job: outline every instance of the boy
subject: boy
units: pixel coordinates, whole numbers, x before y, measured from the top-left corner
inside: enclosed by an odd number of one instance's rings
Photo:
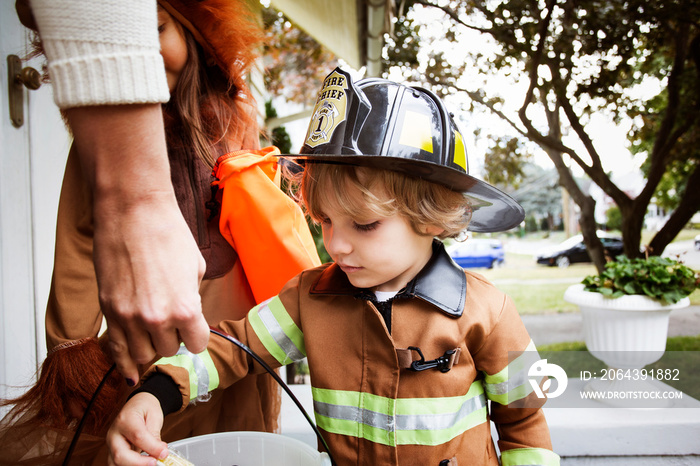
[[[448,256],[438,238],[456,237],[468,226],[473,232],[509,229],[523,221],[523,210],[515,201],[489,185],[468,175],[463,139],[441,101],[429,91],[371,78],[354,84],[349,75],[338,68],[324,81],[301,155],[305,168],[299,191],[311,218],[322,225],[325,246],[334,262],[301,273],[276,296],[253,309],[244,321],[220,323],[220,328],[241,340],[273,367],[308,357],[316,421],[337,464],[499,465],[499,459],[491,438],[489,419],[496,423],[503,465],[558,465],[559,457],[552,452],[547,425],[525,371],[508,370],[509,362],[525,363],[536,351],[511,300],[478,275],[463,271]],[[228,386],[252,370],[260,370],[243,352],[224,340],[210,339],[208,350],[196,356],[182,348],[182,356],[158,361],[139,391],[124,408],[107,437],[118,464],[148,464],[147,459],[130,450],[130,444],[155,456],[168,454],[164,444],[147,432],[159,432],[162,414],[176,411],[215,388]]]

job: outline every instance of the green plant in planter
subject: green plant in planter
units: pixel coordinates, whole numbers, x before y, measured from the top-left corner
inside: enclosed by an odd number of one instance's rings
[[[616,298],[625,295],[643,295],[673,304],[690,295],[695,289],[700,288],[700,274],[682,263],[673,259],[656,256],[645,258],[630,259],[625,256],[618,256],[615,261],[608,262],[600,275],[586,276],[582,282],[586,291],[597,292],[609,297]]]

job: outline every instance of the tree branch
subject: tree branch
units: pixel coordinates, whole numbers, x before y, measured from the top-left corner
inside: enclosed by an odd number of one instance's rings
[[[698,165],[688,179],[688,181],[685,192],[678,207],[674,211],[669,219],[653,238],[649,245],[653,254],[660,254],[665,248],[678,234],[696,212],[700,211],[700,189],[696,188],[700,185],[700,165]]]
[[[624,208],[626,203],[628,206],[632,201],[627,194],[616,186],[610,179],[603,169],[599,155],[586,131],[566,95],[561,95],[566,91],[558,67],[553,64],[549,64],[549,68],[551,72],[556,96],[557,100],[563,109],[569,123],[583,144],[592,161],[591,165],[586,164],[580,157],[572,157],[575,161],[594,182],[605,192],[610,195],[619,207]]]
[[[680,23],[680,30],[675,36],[675,52],[673,64],[668,79],[667,92],[668,90],[668,103],[666,107],[663,119],[652,150],[652,164],[651,168],[663,168],[667,162],[668,155],[673,144],[672,137],[672,131],[675,125],[679,107],[681,86],[679,81],[685,67],[685,63],[687,56],[689,29],[688,23]]]
[[[527,108],[532,102],[534,98],[534,91],[537,86],[538,74],[538,70],[541,63],[549,27],[552,17],[555,0],[549,0],[547,6],[548,10],[545,18],[539,24],[538,30],[539,40],[531,61],[529,74],[530,80],[529,86],[526,95],[525,99],[518,113],[521,120],[528,127],[528,131],[532,131],[537,132],[532,124],[528,119],[526,113]]]
[[[450,8],[446,6],[441,6],[425,0],[415,0],[414,4],[419,4],[425,7],[430,8],[434,8],[442,11],[448,16],[456,22],[461,25],[471,30],[491,34],[494,32],[492,30],[475,26],[467,23],[463,21],[455,11]]]
[[[451,84],[443,84],[453,89],[458,92],[462,92],[466,94],[474,101],[485,107],[500,118],[507,123],[516,131],[523,136],[527,138],[527,132],[518,126],[517,123],[510,118],[504,113],[496,108],[492,103],[485,100],[479,92],[470,90]]]
[[[651,199],[668,165],[671,152],[680,137],[692,127],[696,119],[688,119],[678,128],[674,129],[679,111],[681,86],[679,81],[684,69],[687,57],[689,32],[688,24],[681,24],[679,33],[675,35],[675,51],[674,60],[668,78],[667,90],[668,94],[668,103],[665,109],[664,116],[649,157],[651,161],[645,186],[636,200],[640,203],[647,204]]]
[[[539,24],[538,30],[539,40],[536,49],[533,55],[529,68],[529,86],[523,103],[518,112],[519,117],[521,121],[526,128],[526,136],[541,146],[550,148],[562,153],[566,153],[578,162],[585,165],[574,150],[564,145],[560,140],[544,135],[537,130],[527,116],[527,109],[534,100],[534,92],[537,87],[537,82],[539,77],[538,70],[541,63],[547,36],[547,32],[551,21],[555,0],[548,1],[548,9],[546,17]]]

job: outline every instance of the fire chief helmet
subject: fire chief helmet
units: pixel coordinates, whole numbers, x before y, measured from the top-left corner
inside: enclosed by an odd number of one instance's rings
[[[469,175],[466,148],[462,137],[452,117],[442,102],[434,93],[420,87],[411,87],[383,79],[369,78],[354,83],[347,72],[337,68],[326,77],[319,93],[303,146],[299,155],[289,155],[302,163],[309,162],[340,163],[391,170],[446,186],[453,190],[465,193],[473,210],[469,230],[476,232],[491,232],[507,230],[520,224],[524,217],[524,210],[514,199],[487,183]]]

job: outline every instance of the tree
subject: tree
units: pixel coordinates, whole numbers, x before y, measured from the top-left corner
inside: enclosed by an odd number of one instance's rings
[[[546,170],[533,163],[526,163],[523,167],[523,178],[519,188],[509,194],[521,204],[527,213],[539,221],[539,228],[550,231],[555,230],[562,216],[562,200],[561,189],[558,185],[557,174],[554,170]]]
[[[443,95],[463,93],[510,125],[517,135],[539,145],[554,163],[561,184],[580,208],[582,233],[594,263],[600,271],[604,266],[603,248],[597,237],[594,213],[595,201],[578,186],[570,165],[575,164],[614,201],[620,210],[625,252],[630,258],[639,256],[644,215],[664,177],[676,186],[675,207],[668,221],[648,244],[652,254],[660,254],[700,207],[700,159],[698,141],[700,129],[700,4],[694,0],[668,0],[661,2],[642,0],[481,0],[461,1],[401,0],[398,23],[417,12],[438,11],[443,15],[441,38],[460,41],[470,32],[492,39],[492,51],[465,54],[460,62],[432,43],[433,51],[427,52],[428,60],[416,60],[417,65],[405,66],[412,60],[393,61],[392,50],[385,51],[389,66],[402,67],[403,74],[425,83]],[[616,121],[631,116],[637,125],[630,135],[635,150],[646,153],[646,184],[634,200],[617,186],[603,167],[599,150],[585,126],[596,112],[608,112]],[[501,95],[489,95],[463,78],[467,69],[477,69],[487,77],[513,76],[513,87],[525,82],[520,97],[521,107],[508,110]],[[639,84],[655,81],[661,90],[653,99],[635,97]]]
[[[263,8],[263,23],[265,34],[265,43],[263,52],[265,65],[265,82],[266,88],[273,96],[283,96],[289,102],[312,104],[315,100],[318,90],[327,74],[338,65],[338,61],[334,54],[326,49],[313,38],[296,26],[283,14],[271,8]]]
[[[484,169],[487,181],[508,191],[507,187],[518,188],[525,175],[524,170],[525,164],[533,157],[523,147],[522,143],[518,138],[505,136],[506,137],[495,137],[491,138],[492,143],[488,149],[485,160]]]
[[[278,148],[282,154],[291,154],[292,145],[290,137],[284,126],[280,126],[272,129],[270,136],[270,143]],[[266,119],[274,118],[278,116],[277,112],[273,105],[271,99],[265,102],[266,115]]]
[[[606,229],[617,230],[621,229],[622,224],[622,220],[620,210],[617,206],[612,206],[607,210],[606,215]]]

